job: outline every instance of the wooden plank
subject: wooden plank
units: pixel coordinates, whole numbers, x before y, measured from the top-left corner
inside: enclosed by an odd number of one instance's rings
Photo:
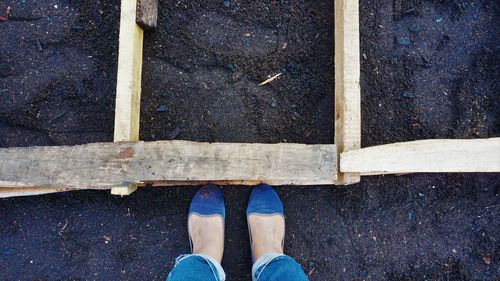
[[[149,30],[157,28],[158,8],[158,0],[137,0],[136,22],[142,29]]]
[[[183,184],[193,184],[211,182],[219,184],[255,184],[263,182],[274,185],[313,185],[334,184],[336,170],[336,145],[275,144],[203,143],[181,141],[160,141],[156,142],[131,142],[99,143],[75,146],[8,148],[0,148],[0,187],[24,187],[28,188],[41,187],[83,189],[109,189],[115,187],[149,183],[162,185]]]
[[[415,173],[439,173],[444,172],[448,173],[463,172],[500,172],[500,138],[491,138],[489,139],[477,139],[457,140],[447,139],[425,140],[398,143],[369,147],[342,153],[340,161],[340,168],[341,172],[358,173],[365,175],[394,174]]]
[[[358,0],[335,0],[335,142],[337,146],[337,153],[340,153],[360,148],[361,144],[360,89],[360,54],[359,31],[359,5]],[[360,175],[356,173],[339,173],[337,183],[341,185],[346,184],[352,184],[360,181]]]
[[[137,8],[145,5],[149,1],[142,1],[142,5],[136,0],[121,0],[121,6],[118,65],[116,96],[114,141],[139,141],[139,136],[140,104],[141,88],[143,32],[140,26],[136,23],[136,16]],[[137,189],[135,185],[129,186],[120,186],[112,188],[111,193],[115,195],[129,195]],[[140,11],[144,15],[143,10]]]
[[[0,198],[15,197],[27,196],[40,195],[62,192],[70,191],[74,191],[77,189],[65,188],[40,187],[0,187]]]
[[[140,104],[141,82],[142,62],[143,30],[135,23],[136,15],[136,0],[121,0],[121,7],[119,45],[119,50],[116,93],[115,122],[114,141],[137,141],[139,138],[139,126]]]

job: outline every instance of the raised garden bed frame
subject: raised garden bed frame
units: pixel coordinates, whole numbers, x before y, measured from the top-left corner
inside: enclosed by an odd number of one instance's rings
[[[176,185],[200,185],[208,182],[223,185],[252,185],[264,182],[275,185],[341,185],[358,183],[361,176],[387,174],[454,172],[500,172],[500,138],[468,140],[424,140],[361,148],[359,9],[358,0],[335,0],[335,144],[313,145],[280,143],[275,144],[206,143],[182,141],[139,142],[139,132],[143,30],[137,23],[137,0],[122,0],[121,5],[118,70],[117,76],[114,143],[98,143],[75,146],[0,148],[0,197],[23,196],[84,189],[111,189],[111,193],[117,195],[130,195],[138,186],[151,185],[169,186]],[[156,1],[142,0],[142,4]]]

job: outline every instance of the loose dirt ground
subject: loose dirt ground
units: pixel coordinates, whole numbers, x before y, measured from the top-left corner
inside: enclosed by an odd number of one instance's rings
[[[141,132],[142,140],[179,139],[199,141],[333,143],[333,1],[284,0],[280,1],[231,1],[225,8],[222,1],[160,1],[159,28],[145,35]],[[298,260],[312,280],[499,280],[500,176],[489,173],[365,177],[360,184],[346,187],[277,187],[287,214],[286,252]],[[500,136],[499,58],[500,54],[498,1],[439,1],[361,0],[362,108],[363,146],[428,138],[471,138]],[[119,1],[84,1],[62,0],[35,1],[3,0],[0,4],[0,94],[0,146],[66,145],[112,140],[119,11]],[[104,192],[88,191],[0,200],[0,280],[163,280],[172,267],[175,257],[189,250],[185,226],[189,202],[197,187],[146,188],[126,198],[116,198]],[[227,215],[224,266],[230,280],[250,280],[250,258],[245,209],[250,187],[224,187]],[[283,75],[265,87],[257,85],[277,72]]]

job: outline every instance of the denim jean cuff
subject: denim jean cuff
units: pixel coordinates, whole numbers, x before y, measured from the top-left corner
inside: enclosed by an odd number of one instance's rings
[[[252,267],[252,279],[253,281],[257,281],[259,278],[262,272],[267,266],[270,263],[277,258],[282,257],[287,255],[276,253],[269,253],[262,256],[256,261]]]
[[[200,254],[186,254],[179,256],[176,260],[176,265],[182,261],[183,260],[190,257],[199,257],[205,260],[210,267],[214,276],[215,280],[220,281],[225,281],[226,277],[225,273],[220,263],[211,257],[206,255]]]

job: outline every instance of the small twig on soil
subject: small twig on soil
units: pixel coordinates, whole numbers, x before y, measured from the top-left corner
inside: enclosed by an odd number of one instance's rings
[[[56,120],[65,115],[67,112],[62,112],[64,113],[61,113],[56,116],[49,121],[50,125],[51,124]]]
[[[259,86],[261,86],[267,84],[271,82],[283,74],[281,73],[279,73],[277,74],[272,77],[271,77],[268,79],[259,84]]]
[[[191,1],[191,6],[196,16],[197,15],[198,15],[197,11],[196,11],[195,7]]]
[[[59,234],[60,235],[62,236],[62,233],[65,229],[68,224],[68,220],[66,219],[64,226],[60,229]]]

